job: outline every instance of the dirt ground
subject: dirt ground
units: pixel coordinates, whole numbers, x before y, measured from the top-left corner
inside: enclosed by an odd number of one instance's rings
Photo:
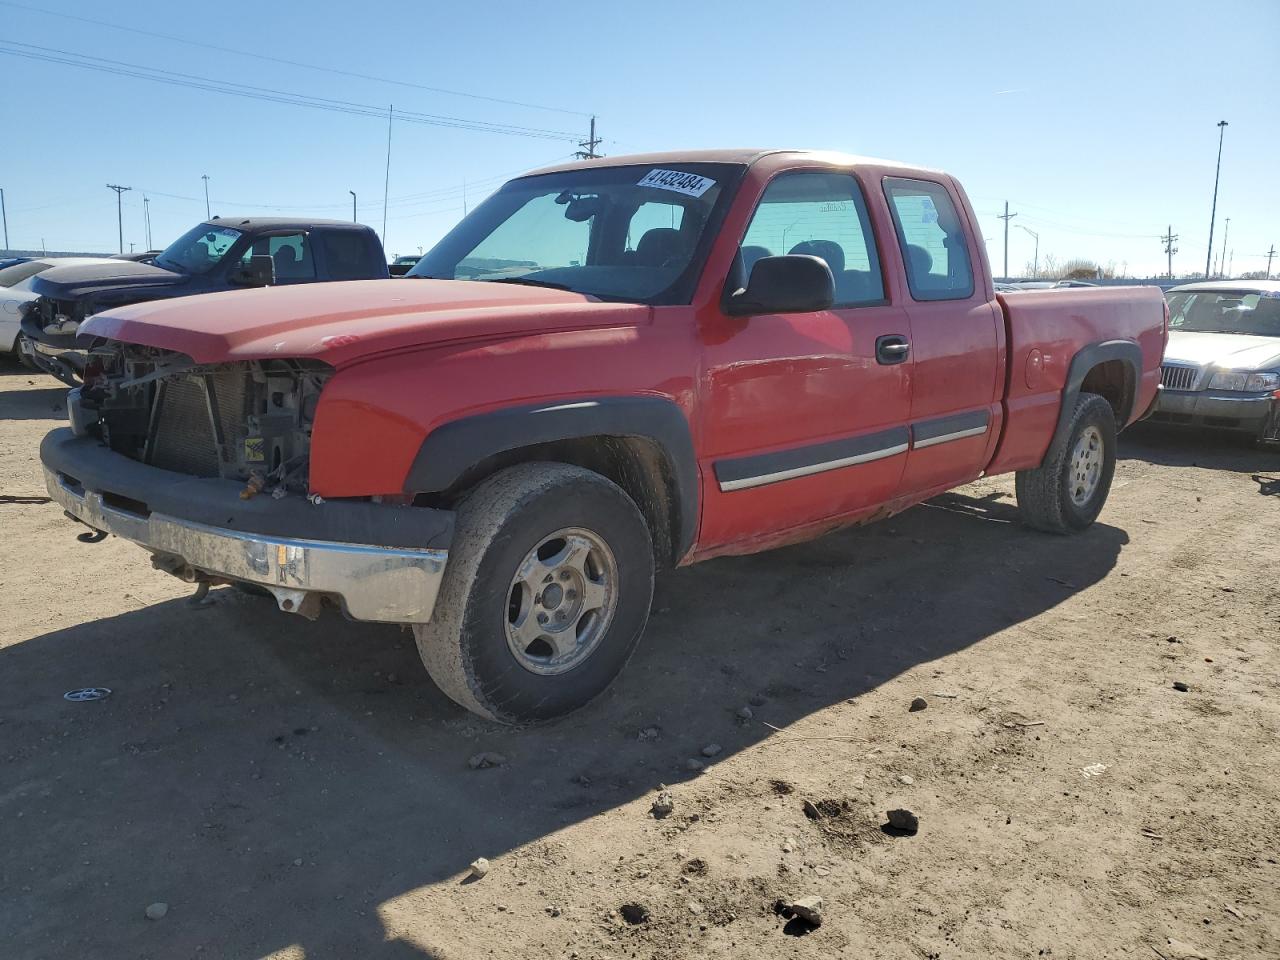
[[[516,731],[481,722],[444,699],[424,676],[408,631],[326,618],[315,624],[277,612],[271,602],[219,588],[205,608],[187,605],[188,586],[150,569],[145,553],[118,539],[90,546],[43,496],[38,439],[64,417],[55,381],[4,364],[0,381],[0,957],[19,958],[776,958],[1280,958],[1280,455],[1212,438],[1140,430],[1125,436],[1109,506],[1086,535],[1055,539],[1017,524],[1010,477],[977,483],[878,525],[755,557],[716,561],[662,576],[648,635],[623,677],[599,703],[559,723]],[[777,899],[808,895],[825,900],[824,923],[812,933],[774,912]],[[918,813],[918,834],[882,830],[889,808]],[[101,702],[67,703],[62,693],[91,685],[114,691]],[[649,809],[663,783],[675,799],[672,815],[656,820]],[[467,760],[483,750],[506,756],[504,766],[471,770]],[[492,864],[483,880],[467,881],[468,863],[483,856]],[[688,768],[710,743],[722,747],[700,773]],[[162,920],[143,915],[157,901],[169,905]]]

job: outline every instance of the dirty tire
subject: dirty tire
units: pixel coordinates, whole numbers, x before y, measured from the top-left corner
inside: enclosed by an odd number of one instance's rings
[[[1042,466],[1037,469],[1017,472],[1015,483],[1017,501],[1024,523],[1038,530],[1063,534],[1084,530],[1095,521],[1107,499],[1116,463],[1116,425],[1114,413],[1107,400],[1097,394],[1081,393],[1077,399],[1062,442],[1052,443]],[[1097,478],[1091,492],[1082,503],[1073,498],[1073,453],[1084,434],[1094,430],[1101,441],[1100,461]]]
[[[637,506],[620,488],[599,474],[577,467],[558,463],[528,463],[505,469],[480,484],[458,507],[454,535],[443,581],[431,622],[413,627],[418,649],[428,673],[443,692],[460,705],[487,718],[508,724],[547,720],[582,707],[605,690],[628,661],[647,623],[653,591],[654,559],[650,532]],[[547,676],[526,669],[508,643],[507,628],[512,608],[512,581],[527,554],[548,536],[567,529],[586,530],[608,547],[615,562],[616,598],[613,613],[594,648],[568,671]]]

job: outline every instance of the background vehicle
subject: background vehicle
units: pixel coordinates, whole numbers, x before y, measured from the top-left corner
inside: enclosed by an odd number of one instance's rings
[[[421,255],[403,255],[396,258],[389,266],[389,272],[391,276],[398,277],[406,275],[421,259]]]
[[[149,262],[112,258],[95,264],[63,267],[40,275],[31,287],[39,297],[23,317],[23,332],[34,348],[33,359],[40,367],[74,386],[84,365],[84,355],[74,342],[80,323],[95,312],[119,305],[257,286],[305,284],[324,281],[382,279],[389,276],[381,243],[370,227],[346,221],[266,218],[215,218],[195,226]]]
[[[30,350],[23,350],[25,337],[20,328],[21,317],[28,305],[38,297],[31,289],[36,276],[56,267],[97,265],[111,262],[106,258],[16,258],[0,266],[0,353],[9,353],[28,365],[34,365],[30,357]]]
[[[1257,440],[1280,440],[1280,281],[1214,281],[1180,285],[1166,292],[1170,313],[1170,333],[1163,366],[1163,390],[1152,419],[1160,422],[1243,432]]]
[[[996,294],[971,206],[957,182],[945,173],[829,153],[725,150],[615,158],[562,165],[512,181],[480,205],[429,252],[403,282],[211,296],[114,310],[91,318],[84,331],[98,341],[84,388],[70,397],[72,428],[51,432],[41,448],[49,495],[82,523],[140,542],[162,568],[194,581],[245,581],[269,589],[281,609],[313,616],[327,599],[355,619],[412,623],[425,667],[447,695],[470,710],[501,721],[542,720],[577,708],[600,693],[628,660],[647,622],[656,569],[813,538],[838,527],[880,519],[985,474],[1016,472],[1018,502],[1028,525],[1061,534],[1089,527],[1104,505],[1114,468],[1116,432],[1145,413],[1158,389],[1166,310],[1157,287]]]
[[[111,259],[125,260],[135,262],[150,263],[154,262],[155,258],[163,252],[162,250],[149,250],[124,254],[118,254],[111,257]]]

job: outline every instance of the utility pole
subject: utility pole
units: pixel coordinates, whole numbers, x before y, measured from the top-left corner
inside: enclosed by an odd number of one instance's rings
[[[1004,221],[1004,267],[1002,279],[1007,280],[1009,276],[1008,269],[1008,239],[1009,221],[1018,214],[1009,212],[1009,205],[1007,201],[1005,203],[1005,213],[997,216]]]
[[[1226,266],[1227,250],[1227,242],[1229,234],[1229,230],[1230,218],[1225,218],[1223,241],[1223,246],[1221,255],[1219,259],[1219,266],[1218,273],[1222,275]]]
[[[149,213],[149,198],[144,195],[144,218],[147,250],[152,250],[151,223]]]
[[[1038,279],[1038,245],[1039,237],[1038,233],[1022,225],[1016,225],[1034,238],[1035,242],[1033,265],[1033,279]]]
[[[575,157],[579,159],[591,159],[598,158],[602,155],[596,150],[603,141],[596,135],[596,117],[592,116],[590,120],[590,131],[588,139],[579,143],[580,150],[575,153]]]
[[[1227,274],[1228,279],[1232,276],[1233,272],[1234,253],[1231,249],[1228,263]]]
[[[353,212],[353,222],[358,222],[357,213],[357,195],[355,191],[349,190],[350,195],[352,196]]]
[[[467,188],[467,182],[464,176],[462,184],[462,197],[464,217],[468,214]]]
[[[1174,241],[1178,239],[1178,235],[1172,234],[1172,228],[1170,224],[1166,235],[1161,238],[1164,244],[1168,265],[1168,278],[1173,279],[1172,264],[1172,255],[1179,251],[1173,245]]]
[[[3,188],[0,188],[0,219],[3,219],[4,246],[6,251],[9,249],[9,240],[7,230],[7,213],[5,209],[4,196]]]
[[[1215,174],[1215,179],[1209,236],[1209,244],[1206,259],[1205,280],[1209,279],[1212,261],[1213,231],[1216,218],[1216,202],[1218,191],[1222,150],[1224,132],[1228,122],[1224,120],[1217,123],[1220,133],[1219,149]]]
[[[1273,243],[1267,254],[1267,262],[1266,279],[1270,281],[1271,268],[1272,260],[1275,254],[1275,248]]]
[[[131,187],[107,184],[108,189],[111,189],[117,193],[118,217],[119,248],[119,252],[123,254],[122,213],[122,206],[121,201],[122,193],[131,190]]]
[[[209,199],[208,186],[209,176],[205,174],[201,176],[204,183],[204,190],[206,202],[206,216],[208,220],[211,216]]]
[[[387,242],[387,209],[389,186],[389,175],[391,159],[392,120],[394,106],[389,104],[386,167],[384,186],[384,213],[382,233],[381,239],[385,250]]]

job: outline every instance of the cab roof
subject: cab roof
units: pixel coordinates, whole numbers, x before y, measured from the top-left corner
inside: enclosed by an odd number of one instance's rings
[[[722,149],[671,151],[614,156],[567,162],[530,171],[526,176],[614,166],[661,166],[685,163],[728,163],[749,166],[767,157],[789,156],[799,163],[813,163],[845,168],[858,165],[886,166],[907,171],[916,171],[936,175],[943,171],[895,161],[832,151],[793,149],[726,148]]]
[[[228,227],[247,232],[259,230],[294,229],[307,229],[318,226],[329,228],[366,230],[371,229],[365,225],[347,220],[304,218],[220,216],[212,217],[203,222],[215,226]]]

